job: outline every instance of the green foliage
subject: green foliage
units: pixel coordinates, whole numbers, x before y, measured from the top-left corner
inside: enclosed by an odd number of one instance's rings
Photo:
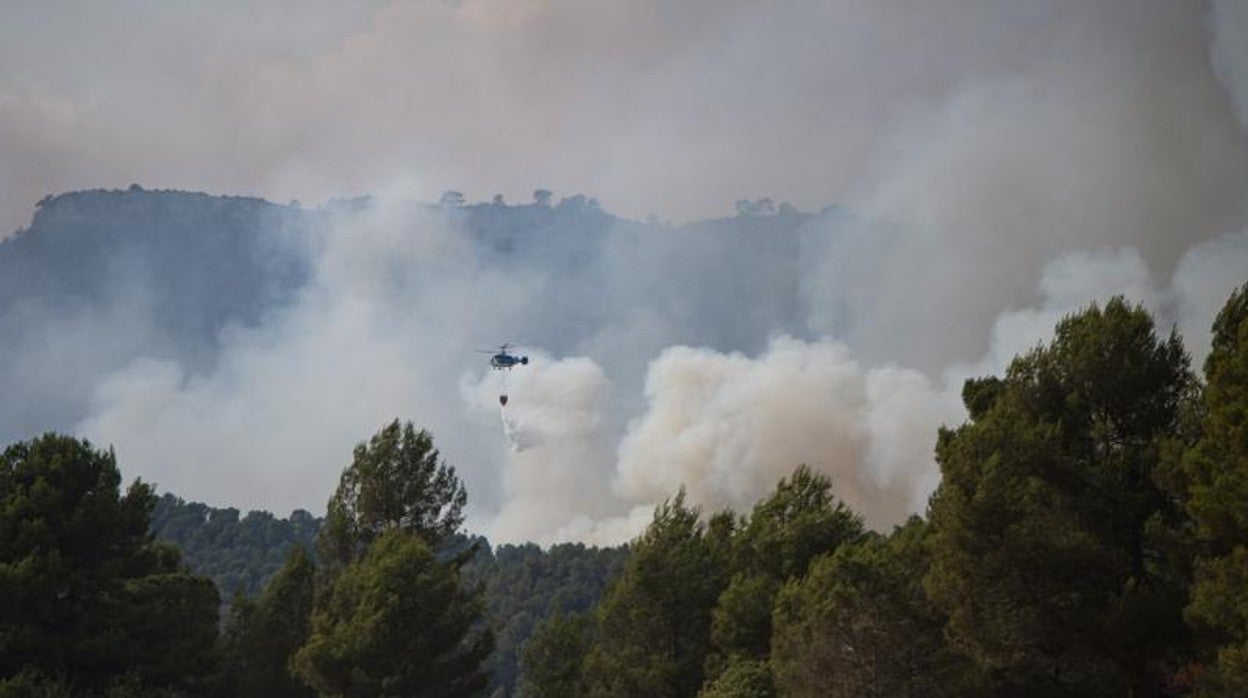
[[[861,520],[834,497],[829,480],[802,466],[743,518],[724,512],[705,520],[680,494],[657,509],[651,527],[628,548],[501,546],[496,549],[459,534],[466,494],[453,469],[441,462],[428,434],[394,421],[357,448],[331,502],[325,526],[303,511],[289,521],[162,498],[138,481],[123,493],[113,455],[54,434],[12,446],[0,456],[0,696],[239,695],[510,695],[516,684],[524,696],[869,696],[1248,695],[1248,289],[1245,285],[1219,314],[1201,392],[1177,336],[1159,337],[1148,314],[1119,300],[1063,319],[1052,342],[1015,359],[1004,376],[969,380],[962,391],[971,422],[939,434],[937,454],[944,478],[931,502],[930,524],[916,518],[887,536],[864,532]],[[184,547],[194,569],[209,571],[236,594],[217,654],[217,591],[209,581],[186,573],[176,548],[153,540],[149,530]],[[332,572],[319,578],[303,547],[314,537]],[[208,682],[220,658],[227,664],[219,687]],[[494,654],[483,612],[499,634]],[[549,214],[589,203],[567,200]]]
[[[238,591],[250,596],[258,594],[285,562],[288,551],[295,545],[311,550],[322,521],[303,510],[293,511],[289,518],[279,519],[264,511],[253,511],[240,518],[238,509],[214,508],[198,502],[188,503],[167,492],[157,502],[151,518],[151,530],[156,538],[175,544],[183,552],[185,564],[195,573],[208,576],[227,597]]]
[[[490,546],[485,540],[456,536],[443,543],[443,549],[479,550],[462,566],[462,577],[467,587],[482,586],[487,616],[496,633],[496,648],[485,664],[490,676],[490,691],[501,690],[505,696],[513,694],[518,682],[520,649],[538,625],[558,609],[568,613],[586,611],[599,601],[610,579],[617,573],[629,553],[626,546],[599,549],[577,544],[559,544],[544,550],[534,544]],[[237,510],[212,508],[198,503],[187,503],[168,493],[157,502],[152,525],[153,533],[186,549],[188,566],[197,572],[213,576],[220,588],[236,590],[232,602],[227,598],[224,642],[228,686],[239,686],[240,677],[256,673],[276,677],[271,668],[283,669],[277,662],[269,662],[264,670],[254,662],[261,654],[252,649],[243,649],[242,633],[251,627],[245,614],[253,612],[263,586],[281,567],[294,545],[310,549],[323,520],[298,510],[288,519],[277,519],[265,512],[251,512],[240,519]]]
[[[0,698],[74,698],[74,688],[65,680],[50,677],[36,670],[26,669],[14,676],[4,679],[0,679]]]
[[[790,477],[781,479],[773,493],[758,503],[739,530],[730,531],[734,577],[718,600],[713,614],[712,631],[713,651],[707,660],[708,677],[714,680],[732,657],[766,660],[772,636],[772,610],[776,593],[786,581],[803,576],[814,559],[860,537],[863,532],[863,521],[833,496],[830,479],[802,464]]]
[[[781,583],[769,575],[754,573],[737,573],[720,596],[713,612],[711,635],[713,645],[725,656],[742,655],[749,657],[765,659],[768,653],[772,634],[772,613],[773,601]]]
[[[965,381],[962,392],[962,400],[973,420],[979,420],[991,409],[1000,395],[1005,382],[994,376],[980,378],[975,378]]]
[[[466,502],[466,492],[453,467],[442,462],[427,430],[416,431],[410,422],[402,425],[396,419],[354,450],[353,463],[343,471],[338,488],[329,502],[326,519],[316,544],[320,561],[332,569],[353,561],[382,532],[392,528],[418,535],[434,548],[459,530],[463,521],[462,509]]]
[[[222,656],[221,672],[217,678],[219,692],[224,695],[233,695],[239,693],[243,678],[255,671],[251,664],[251,646],[256,639],[252,631],[256,605],[255,600],[238,591],[226,607],[219,644]]]
[[[469,584],[483,585],[487,615],[495,632],[496,647],[487,664],[491,677],[491,688],[510,695],[517,683],[521,650],[539,623],[557,613],[578,613],[586,611],[599,601],[609,581],[619,570],[628,554],[628,547],[596,548],[577,544],[556,544],[545,551],[533,544],[499,546],[491,550],[488,544],[481,544],[479,553],[463,566],[463,575]]]
[[[1248,284],[1231,296],[1214,323],[1212,348],[1205,364],[1204,418],[1201,425],[1201,438],[1184,461],[1185,474],[1190,478],[1190,493],[1187,505],[1205,539],[1222,542],[1223,554],[1227,547],[1248,542]]]
[[[745,659],[733,659],[714,681],[710,683],[698,694],[699,698],[775,698],[778,694],[769,666],[766,661]]]
[[[1248,617],[1248,548],[1241,546],[1225,556],[1204,560],[1198,566],[1193,586],[1192,597],[1188,612],[1193,619],[1222,639],[1216,654],[1214,671],[1202,681],[1208,693],[1215,695],[1235,696],[1248,694]]]
[[[804,578],[789,581],[777,598],[771,662],[783,695],[845,697],[962,695],[956,688],[960,660],[945,647],[943,635],[944,618],[929,602],[923,588],[923,577],[928,565],[926,546],[927,524],[915,517],[888,537],[870,536],[838,548],[836,552],[818,559]]]
[[[204,682],[199,677],[208,678],[217,669],[217,657],[214,650],[217,639],[217,619],[220,600],[216,589],[210,580],[183,572],[160,573],[127,579],[123,587],[124,608],[118,620],[121,627],[127,628],[126,638],[111,637],[108,641],[125,643],[128,656],[128,672],[140,680],[140,686],[200,687]]]
[[[1217,695],[1242,695],[1248,691],[1248,284],[1232,294],[1214,322],[1212,348],[1205,364],[1206,381],[1200,439],[1183,457],[1183,472],[1188,490],[1187,505],[1205,552],[1196,569],[1188,617],[1218,645],[1214,667],[1203,683],[1208,691]]]
[[[237,600],[225,632],[225,654],[229,671],[228,682],[233,696],[309,696],[314,694],[291,675],[289,669],[290,657],[307,641],[313,604],[315,569],[311,560],[303,549],[297,546],[290,550],[285,564],[255,601],[244,598]]]
[[[557,612],[538,626],[522,649],[523,678],[517,694],[525,698],[579,698],[587,693],[584,671],[585,659],[593,641],[594,631],[594,616],[587,614],[565,614]]]
[[[0,679],[22,682],[33,676],[50,676],[81,693],[99,692],[125,675],[149,692],[159,687],[195,688],[214,670],[218,594],[210,581],[183,572],[176,548],[153,542],[148,533],[148,518],[155,500],[150,487],[136,480],[122,496],[118,469],[113,454],[94,450],[88,442],[51,434],[8,447],[0,457]]]
[[[487,679],[480,666],[491,650],[491,635],[480,623],[483,606],[478,596],[463,589],[455,568],[439,562],[423,539],[394,528],[376,538],[359,561],[349,564],[333,581],[324,608],[313,612],[310,639],[295,655],[291,664],[296,675],[324,696],[422,696],[437,697],[474,696],[486,686]]]
[[[968,388],[969,409],[980,415],[972,423],[941,433],[936,451],[944,478],[931,502],[934,560],[926,585],[935,600],[949,613],[948,636],[1014,695],[1103,695],[1130,691],[1139,696],[1158,689],[1187,639],[1179,612],[1184,591],[1181,569],[1167,553],[1182,519],[1172,496],[1156,484],[1161,440],[1178,429],[1182,402],[1193,393],[1194,381],[1178,336],[1158,339],[1148,313],[1115,298],[1102,310],[1095,306],[1061,321],[1052,344],[1015,359],[991,400],[984,401],[985,389]]]
[[[861,535],[863,528],[862,520],[832,495],[832,485],[828,477],[802,465],[791,476],[780,481],[774,493],[755,506],[746,524],[734,541],[738,570],[747,569],[768,575],[779,581],[802,576],[812,560]]]
[[[703,682],[703,665],[710,643],[711,610],[728,582],[728,549],[723,526],[703,526],[698,509],[685,506],[683,490],[676,498],[659,506],[649,527],[634,543],[632,554],[600,605],[598,640],[586,660],[586,674],[591,696],[693,696]]]

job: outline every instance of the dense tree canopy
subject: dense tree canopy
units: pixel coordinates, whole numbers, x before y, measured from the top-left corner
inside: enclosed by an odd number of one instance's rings
[[[495,631],[496,648],[487,665],[491,675],[491,688],[509,694],[517,687],[521,649],[539,623],[552,616],[586,612],[599,601],[608,583],[619,570],[628,554],[628,547],[594,548],[577,543],[555,544],[544,550],[532,543],[520,545],[502,545],[492,549],[484,543],[479,553],[463,567],[464,578],[469,582],[483,584],[486,613]]]
[[[340,566],[351,562],[382,532],[394,528],[419,536],[434,548],[461,528],[467,494],[453,467],[442,462],[428,432],[395,420],[365,442],[356,446],[352,463],[343,472],[337,489],[329,503],[325,522],[318,539],[318,554],[323,565]]]
[[[232,607],[230,621],[224,633],[224,646],[227,668],[226,686],[232,695],[243,697],[283,696],[292,698],[314,694],[290,674],[289,665],[292,655],[307,641],[314,596],[315,569],[312,561],[303,548],[296,546],[290,550],[285,564],[254,601],[241,596]]]
[[[712,608],[728,582],[730,518],[701,522],[699,509],[685,505],[684,492],[657,508],[651,525],[635,542],[628,561],[600,604],[596,642],[584,664],[590,696],[694,696],[703,682],[703,663],[709,649]]]
[[[698,694],[699,698],[775,698],[778,694],[770,669],[766,661],[743,659],[733,659],[714,681],[710,683]]]
[[[151,528],[157,537],[175,543],[186,552],[186,562],[195,572],[212,577],[220,589],[236,591],[233,596],[223,592],[227,619],[222,640],[227,662],[227,686],[237,686],[255,673],[280,677],[287,668],[272,661],[257,663],[257,658],[274,657],[290,648],[270,646],[258,650],[252,643],[272,644],[283,637],[281,633],[254,632],[256,607],[264,604],[265,583],[282,584],[273,576],[291,564],[292,545],[310,549],[323,520],[297,510],[287,519],[278,519],[265,512],[252,512],[240,518],[236,510],[185,502],[167,493],[158,501]],[[596,604],[627,556],[627,546],[596,548],[577,543],[557,544],[545,549],[533,544],[491,546],[485,539],[456,535],[443,544],[447,551],[478,550],[462,567],[463,583],[482,586],[487,617],[496,635],[496,647],[484,666],[490,675],[489,694],[514,695],[519,677],[520,649],[542,621],[559,611],[564,614],[586,611]]]
[[[657,508],[650,526],[626,548],[499,546],[459,533],[466,494],[453,469],[441,462],[428,434],[395,421],[355,450],[318,538],[321,562],[291,543],[289,532],[309,540],[319,521],[246,517],[167,497],[160,522],[151,520],[156,497],[139,481],[123,492],[114,456],[72,438],[50,435],[12,445],[0,455],[0,695],[337,695],[524,696],[758,696],[1241,696],[1248,690],[1248,285],[1233,295],[1217,318],[1203,386],[1191,372],[1179,337],[1159,335],[1149,314],[1118,299],[1064,318],[1051,341],[1015,359],[1003,375],[968,380],[962,392],[970,422],[936,434],[936,453],[943,477],[927,512],[888,533],[864,531],[861,519],[836,499],[831,480],[803,465],[743,516],[724,512],[706,518],[680,494]],[[232,579],[254,579],[280,544],[286,562],[255,597],[237,593],[220,637],[215,623],[219,597],[211,582],[186,572],[174,547],[153,541],[153,528],[198,551],[197,560],[229,561]],[[491,660],[491,624],[503,640]]]
[[[772,619],[776,593],[787,581],[804,576],[815,559],[859,538],[863,533],[863,521],[834,496],[830,479],[802,464],[790,477],[782,478],[774,492],[759,502],[732,537],[732,579],[717,601],[713,614],[712,631],[713,654],[708,663],[709,678],[715,679],[720,669],[729,666],[733,659],[766,660],[773,632]]]
[[[296,510],[287,518],[280,519],[265,511],[252,511],[243,516],[235,508],[215,508],[199,502],[187,502],[166,492],[157,502],[151,518],[151,529],[156,538],[175,544],[182,551],[185,564],[196,573],[211,578],[227,601],[236,591],[251,596],[257,595],[273,575],[281,569],[293,545],[312,550],[322,520],[303,510]]]
[[[184,572],[176,548],[153,541],[147,529],[155,498],[150,487],[136,480],[122,495],[121,476],[112,453],[96,450],[86,441],[50,434],[6,448],[0,456],[0,681],[31,672],[58,678],[77,693],[97,692],[123,680],[147,688],[196,688],[214,671],[218,595],[210,581]]]
[[[492,648],[492,637],[481,621],[483,606],[477,594],[464,589],[454,568],[440,562],[422,538],[394,527],[375,539],[361,559],[349,565],[333,580],[324,608],[313,612],[311,636],[293,658],[295,673],[324,696],[427,696],[431,698],[478,695],[488,681],[480,666]]]
[[[805,577],[789,581],[777,599],[772,664],[784,696],[905,697],[966,695],[965,687],[958,685],[959,658],[946,647],[943,635],[944,617],[930,603],[923,589],[923,576],[927,568],[926,523],[916,517],[887,536],[867,536],[818,559]]]
[[[1197,568],[1189,615],[1200,627],[1207,628],[1218,648],[1214,669],[1207,678],[1205,689],[1223,695],[1242,695],[1248,693],[1248,284],[1232,295],[1214,322],[1212,348],[1205,364],[1206,381],[1200,439],[1186,455],[1183,465],[1191,494],[1186,503],[1196,525],[1203,550]]]
[[[755,505],[746,523],[733,539],[737,570],[747,569],[767,575],[779,581],[804,575],[812,560],[858,537],[863,531],[863,520],[833,495],[833,482],[825,475],[813,471],[803,464],[789,477],[781,479],[773,493]]]
[[[1095,306],[1061,321],[1052,342],[1014,360],[1001,383],[979,382],[968,391],[968,409],[979,415],[972,423],[941,433],[937,451],[943,479],[931,502],[934,558],[927,589],[949,614],[949,637],[1015,695],[1154,695],[1163,684],[1174,654],[1188,643],[1180,614],[1184,588],[1166,554],[1169,533],[1177,524],[1178,512],[1156,479],[1160,442],[1178,430],[1182,400],[1193,392],[1194,382],[1179,337],[1158,338],[1148,313],[1115,298],[1102,309]]]
[[[588,689],[585,678],[584,663],[589,649],[592,645],[595,628],[594,618],[587,614],[566,615],[560,611],[545,620],[524,647],[522,657],[523,679],[518,688],[518,695],[527,698],[577,698],[586,695]]]

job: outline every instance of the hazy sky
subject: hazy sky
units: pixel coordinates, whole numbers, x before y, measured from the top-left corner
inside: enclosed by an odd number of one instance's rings
[[[729,212],[736,198],[767,195],[813,208],[844,199],[881,154],[896,123],[927,113],[967,87],[1060,67],[1070,55],[1105,65],[1117,61],[1152,63],[1154,86],[1189,77],[1171,73],[1179,58],[1208,61],[1207,8],[1198,2],[1046,0],[788,0],[768,4],[743,0],[421,0],[361,2],[310,0],[183,2],[145,0],[29,2],[3,0],[0,28],[0,230],[9,231],[28,221],[33,202],[48,192],[128,183],[309,201],[370,191],[402,178],[430,197],[453,187],[480,201],[498,192],[523,200],[538,186],[597,196],[613,210],[638,217],[652,211],[674,220]]]
[[[684,484],[695,503],[745,507],[802,460],[835,477],[839,493],[878,526],[920,509],[939,476],[930,455],[936,427],[964,419],[957,396],[963,377],[1000,371],[1012,355],[1047,337],[1058,318],[1092,300],[1125,292],[1183,331],[1199,360],[1214,311],[1248,272],[1248,3],[1160,0],[797,0],[763,3],[740,0],[483,0],[361,3],[284,1],[5,3],[0,24],[0,230],[21,226],[42,194],[76,188],[143,186],[254,194],[309,202],[361,192],[399,193],[328,233],[309,288],[291,308],[261,326],[223,336],[220,368],[206,376],[145,356],[89,387],[93,410],[76,430],[117,447],[123,466],[188,497],[237,506],[320,508],[354,442],[397,413],[431,428],[473,492],[473,526],[499,539],[618,541],[638,529],[654,503]],[[526,268],[490,269],[436,223],[400,202],[455,187],[477,201],[499,192],[522,201],[538,186],[597,196],[611,212],[682,219],[728,213],[737,198],[767,195],[806,208],[843,204],[803,231],[796,285],[803,310],[800,337],[778,334],[748,296],[707,299],[689,291],[692,272],[660,263],[696,240],[678,235],[643,249],[620,245],[599,271],[617,297],[663,301],[615,308],[564,357],[542,352],[569,328],[532,308],[550,297],[590,303]],[[515,398],[499,421],[500,375],[465,365],[466,351],[512,316],[529,313],[535,362],[512,379]],[[748,354],[681,345],[688,333],[673,317],[756,340]],[[704,270],[749,268],[748,251],[710,248]],[[393,288],[384,281],[396,263],[411,273]]]

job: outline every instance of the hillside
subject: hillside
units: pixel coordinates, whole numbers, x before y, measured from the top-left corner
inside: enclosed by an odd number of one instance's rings
[[[619,571],[628,555],[628,547],[598,548],[575,544],[560,544],[545,550],[533,544],[492,546],[485,539],[475,539],[479,551],[465,566],[466,584],[483,588],[487,617],[495,632],[496,647],[488,662],[493,689],[502,689],[504,695],[512,695],[519,676],[519,652],[536,628],[555,612],[584,612],[598,602],[611,578]],[[283,519],[264,511],[252,511],[241,516],[237,509],[212,507],[200,502],[187,502],[167,492],[158,500],[150,525],[156,538],[178,545],[191,572],[211,578],[227,606],[237,593],[254,598],[281,568],[291,547],[297,545],[313,553],[316,535],[324,520],[300,509]],[[460,537],[464,545],[471,539]]]
[[[0,244],[0,335],[14,340],[0,343],[0,390],[13,397],[0,405],[0,435],[10,439],[52,429],[69,427],[84,416],[92,385],[140,356],[176,360],[190,372],[210,371],[217,357],[221,333],[232,325],[255,326],[269,312],[289,302],[309,277],[309,257],[303,245],[311,231],[323,222],[319,214],[248,197],[221,197],[132,187],[124,191],[84,191],[46,198],[38,204],[31,225]]]
[[[237,593],[254,597],[281,567],[290,548],[298,544],[311,552],[322,519],[302,510],[295,511],[287,518],[280,519],[265,511],[252,511],[243,516],[235,508],[215,508],[199,502],[187,502],[167,492],[158,501],[152,516],[151,529],[156,538],[175,544],[182,550],[184,561],[191,570],[212,579],[226,603]]]
[[[89,414],[93,394],[109,376],[142,358],[175,362],[187,379],[213,373],[230,334],[239,328],[261,328],[296,303],[317,272],[318,255],[331,226],[352,226],[351,216],[370,207],[371,198],[334,201],[317,208],[276,204],[256,198],[132,187],[124,190],[90,190],[50,196],[37,203],[30,225],[0,243],[0,337],[0,392],[11,397],[0,404],[0,439],[10,441],[50,430],[70,430]],[[478,269],[517,279],[541,279],[517,320],[541,336],[525,337],[556,353],[573,353],[600,328],[634,317],[662,326],[679,341],[729,350],[758,351],[772,332],[800,330],[799,231],[815,217],[782,206],[780,211],[745,207],[741,215],[674,226],[654,220],[644,223],[617,218],[583,195],[511,205],[495,201],[424,206],[432,219],[469,242]],[[724,298],[749,298],[749,304],[725,303]]]

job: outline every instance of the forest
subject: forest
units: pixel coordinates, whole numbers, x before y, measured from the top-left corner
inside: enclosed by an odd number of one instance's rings
[[[887,532],[872,531],[836,496],[836,482],[800,463],[748,512],[702,511],[678,491],[656,508],[650,525],[625,549],[488,545],[463,529],[467,490],[426,431],[396,420],[358,444],[321,521],[299,514],[287,521],[191,507],[136,480],[124,488],[116,455],[75,437],[51,433],[7,446],[0,458],[0,695],[477,696],[514,694],[524,696],[1233,696],[1248,693],[1248,288],[1245,284],[1229,298],[1212,324],[1212,349],[1198,373],[1177,333],[1159,328],[1150,313],[1120,297],[1064,317],[1046,342],[1016,357],[1002,375],[967,380],[962,395],[970,421],[932,435],[942,478],[924,513]],[[240,569],[261,569],[277,546],[287,546],[279,569],[256,579]],[[223,564],[206,551],[234,547],[242,561]]]

